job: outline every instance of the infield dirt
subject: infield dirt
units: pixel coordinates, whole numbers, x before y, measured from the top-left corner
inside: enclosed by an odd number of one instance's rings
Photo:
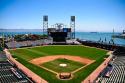
[[[88,64],[94,61],[95,60],[92,60],[85,58],[77,56],[63,55],[51,55],[53,56],[48,56],[37,58],[31,60],[30,62],[37,65],[47,62],[52,61],[56,59],[61,59],[59,58],[66,59],[76,61],[84,64]]]

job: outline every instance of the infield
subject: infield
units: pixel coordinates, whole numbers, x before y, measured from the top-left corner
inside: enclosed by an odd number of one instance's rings
[[[83,66],[84,66],[84,64],[70,60],[66,59],[56,59],[56,60],[48,62],[41,64],[39,65],[45,67],[59,73],[64,72],[71,72]],[[62,63],[67,65],[64,67],[59,65],[61,64],[63,64]]]
[[[77,56],[65,55],[54,55],[52,56],[47,56],[34,59],[30,61],[32,63],[51,72],[57,74],[63,72],[67,72],[74,73],[82,69],[82,67],[83,69],[85,65],[88,65],[94,62],[96,60],[92,60],[85,58]],[[62,63],[67,65],[68,66],[64,68],[64,67],[59,66],[61,63],[62,65]]]

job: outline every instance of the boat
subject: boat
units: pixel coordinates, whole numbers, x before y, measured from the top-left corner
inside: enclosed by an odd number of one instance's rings
[[[89,32],[92,33],[99,33],[97,32]]]
[[[111,36],[114,38],[118,38],[125,39],[125,31],[124,29],[122,34],[114,35]]]

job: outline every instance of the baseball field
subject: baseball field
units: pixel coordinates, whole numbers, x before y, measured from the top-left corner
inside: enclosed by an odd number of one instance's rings
[[[82,45],[49,45],[47,46],[31,47],[25,48],[21,48],[12,50],[12,48],[10,51],[13,57],[18,61],[35,73],[41,77],[46,80],[50,83],[79,83],[82,81],[92,72],[105,60],[103,59],[109,56],[105,54],[108,52],[105,50],[95,48],[87,47],[86,47]],[[72,73],[73,77],[71,79],[67,80],[60,80],[57,76],[57,75],[62,72],[65,72]],[[60,66],[63,64],[65,66]]]

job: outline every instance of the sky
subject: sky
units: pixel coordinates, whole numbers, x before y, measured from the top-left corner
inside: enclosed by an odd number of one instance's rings
[[[122,32],[123,29],[125,29],[125,0],[0,0],[0,29],[42,29],[43,23],[43,15],[48,15],[49,21],[49,27],[54,24],[57,23],[63,23],[69,27],[70,25],[70,16],[76,16],[76,31],[81,31],[86,32],[90,31],[105,32],[112,32],[113,30],[113,29],[117,32]]]

